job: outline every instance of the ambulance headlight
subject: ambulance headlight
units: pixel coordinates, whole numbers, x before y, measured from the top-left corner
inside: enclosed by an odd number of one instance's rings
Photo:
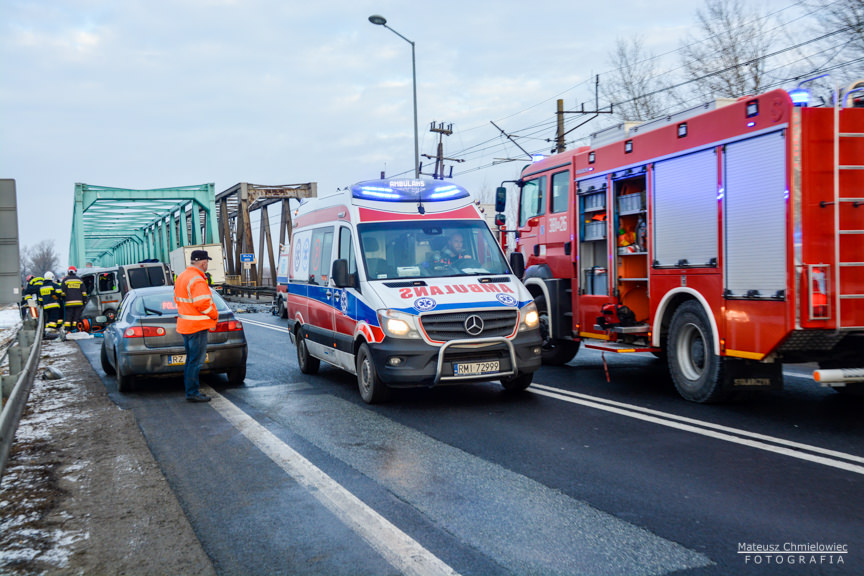
[[[522,321],[520,327],[520,331],[531,330],[536,329],[539,325],[539,316],[536,305],[532,302],[522,309]]]
[[[390,309],[378,310],[379,321],[386,335],[395,338],[421,338],[416,326],[415,316]]]

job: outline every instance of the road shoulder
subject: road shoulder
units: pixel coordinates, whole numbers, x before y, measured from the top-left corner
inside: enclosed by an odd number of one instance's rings
[[[216,572],[149,449],[132,413],[120,409],[109,397],[103,384],[75,342],[44,341],[39,371],[42,375],[49,366],[59,371],[63,378],[52,380],[37,377],[18,430],[0,490],[0,571],[7,573],[64,573],[167,574],[210,575]]]

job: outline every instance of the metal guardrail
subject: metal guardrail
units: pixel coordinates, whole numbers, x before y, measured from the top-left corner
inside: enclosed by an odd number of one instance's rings
[[[226,284],[222,285],[222,295],[237,296],[249,298],[260,299],[264,297],[271,299],[275,297],[276,291],[275,287],[271,287],[267,286],[263,287],[245,286]]]
[[[18,331],[18,344],[10,346],[8,351],[10,374],[1,378],[2,394],[5,403],[0,414],[0,479],[3,476],[11,446],[19,421],[33,384],[41,353],[42,336],[44,328],[44,314],[40,311],[38,322],[31,319],[25,320],[24,326]]]

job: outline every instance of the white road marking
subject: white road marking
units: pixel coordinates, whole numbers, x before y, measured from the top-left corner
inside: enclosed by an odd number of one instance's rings
[[[257,327],[261,327],[269,329],[286,333],[290,333],[290,330],[286,327],[279,326],[259,321],[247,319],[248,318],[238,318],[241,322],[245,324],[247,323]]]
[[[533,383],[528,391],[540,395],[613,413],[721,440],[780,454],[864,475],[864,467],[850,462],[864,462],[864,458],[850,454],[824,449],[819,447],[795,442],[743,430],[710,423],[650,409]]]
[[[393,566],[405,574],[420,576],[458,576],[457,572],[352,494],[224,397],[208,387],[201,388],[213,398],[211,405],[239,431],[266,455],[284,470],[336,516],[365,540]]]

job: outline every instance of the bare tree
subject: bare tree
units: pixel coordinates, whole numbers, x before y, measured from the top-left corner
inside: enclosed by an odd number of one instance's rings
[[[837,47],[849,53],[843,59],[854,59],[864,57],[864,0],[838,0],[825,6],[824,3],[812,4],[810,8],[816,8],[814,13],[824,32],[828,33],[837,30],[841,30],[836,41]]]
[[[768,19],[764,14],[741,0],[706,0],[704,8],[697,11],[697,35],[687,35],[681,46],[682,67],[694,82],[694,92],[703,97],[738,97],[761,92],[766,84],[765,72],[766,68],[765,57],[773,41],[773,34],[769,32]]]
[[[666,103],[666,97],[658,91],[662,89],[661,73],[657,70],[657,60],[654,54],[644,48],[644,38],[637,36],[626,38],[618,38],[613,52],[610,57],[611,63],[615,70],[607,75],[601,87],[604,97],[613,104],[614,115],[623,120],[646,121],[657,117],[663,113]]]
[[[59,258],[55,250],[53,240],[43,240],[34,246],[26,247],[22,250],[22,273],[25,277],[30,274],[38,276],[42,275],[47,271],[54,271],[59,265]]]

